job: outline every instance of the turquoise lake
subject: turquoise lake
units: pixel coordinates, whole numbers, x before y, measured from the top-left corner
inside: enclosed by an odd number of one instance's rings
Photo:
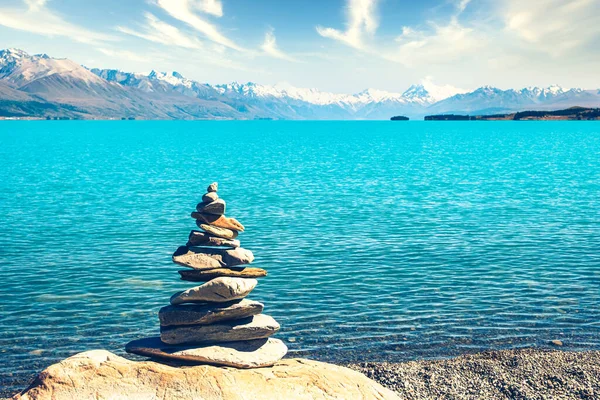
[[[196,226],[190,215],[210,182],[219,181],[219,195],[227,201],[227,215],[238,219],[247,229],[238,239],[257,257],[253,265],[269,270],[249,298],[260,301],[283,328],[277,336],[289,345],[290,355],[330,361],[392,361],[444,357],[483,350],[526,347],[552,347],[550,340],[561,340],[567,350],[600,349],[600,122],[298,122],[6,121],[0,123],[0,360],[1,391],[23,389],[33,374],[52,363],[80,351],[103,348],[122,354],[128,340],[158,334],[158,311],[174,292],[195,285],[180,280],[170,256]]]

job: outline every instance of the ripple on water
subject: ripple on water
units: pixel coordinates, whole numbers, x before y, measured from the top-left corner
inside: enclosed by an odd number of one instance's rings
[[[598,125],[566,123],[499,124],[421,123],[402,125],[383,123],[300,122],[190,123],[142,122],[133,124],[96,122],[4,123],[9,128],[0,132],[0,214],[4,219],[0,237],[0,377],[4,392],[24,387],[34,372],[73,353],[100,347],[123,354],[123,344],[136,337],[159,334],[157,312],[174,292],[191,286],[180,280],[170,257],[195,226],[187,214],[194,208],[208,181],[218,180],[230,213],[248,228],[240,237],[243,245],[255,253],[255,264],[270,271],[251,295],[283,325],[279,336],[287,342],[291,355],[338,361],[399,360],[442,357],[487,349],[547,346],[550,340],[561,339],[566,350],[600,349],[600,140]],[[221,142],[212,139],[208,153],[202,136],[227,138]]]

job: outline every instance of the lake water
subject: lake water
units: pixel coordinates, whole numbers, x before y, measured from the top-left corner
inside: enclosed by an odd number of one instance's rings
[[[283,325],[278,337],[287,342],[291,355],[331,361],[402,360],[449,356],[474,351],[532,346],[551,347],[550,340],[561,340],[568,350],[600,349],[600,123],[590,122],[148,122],[53,122],[0,122],[0,360],[0,387],[5,391],[15,390],[40,369],[76,352],[103,347],[123,355],[123,345],[133,339],[158,333],[157,309],[167,304],[171,293],[195,285],[180,280],[170,256],[196,226],[189,216],[210,182],[219,181],[219,195],[227,201],[227,213],[247,226],[240,239],[256,255],[255,265],[269,271],[249,298],[264,302],[266,311]]]

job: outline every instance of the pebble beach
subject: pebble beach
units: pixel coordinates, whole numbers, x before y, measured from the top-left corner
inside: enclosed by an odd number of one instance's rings
[[[572,399],[600,399],[600,351],[578,352],[550,351],[534,349],[516,350],[491,351],[470,355],[465,355],[445,360],[415,361],[400,363],[359,363],[347,365],[353,369],[359,371],[388,388],[398,393],[402,399]]]

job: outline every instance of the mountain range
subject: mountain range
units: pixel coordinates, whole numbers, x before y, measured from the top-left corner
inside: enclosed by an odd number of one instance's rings
[[[410,87],[402,94],[373,89],[368,89],[356,94],[337,94],[311,89],[298,88],[285,84],[271,86],[254,83],[212,85],[188,79],[176,72],[129,73],[111,69],[89,69],[70,60],[53,58],[44,54],[32,55],[17,49],[0,50],[0,117],[19,117],[101,119],[137,118],[142,119],[388,119],[394,115],[406,115],[412,118],[421,118],[427,114],[466,113],[473,115],[516,112],[526,110],[548,110],[575,106],[600,107],[600,90],[566,89],[556,86],[545,88],[530,87],[519,90],[503,90],[488,86],[471,91],[460,90],[450,86],[437,86],[427,81]]]

